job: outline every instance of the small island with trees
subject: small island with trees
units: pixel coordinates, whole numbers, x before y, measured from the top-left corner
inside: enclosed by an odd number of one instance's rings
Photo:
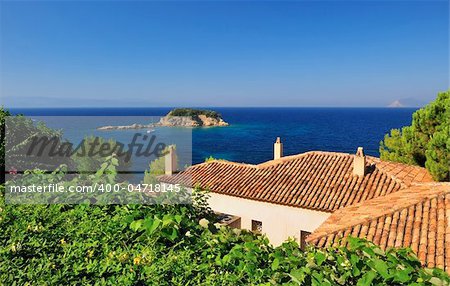
[[[221,114],[215,111],[209,110],[204,110],[188,108],[177,108],[170,111],[166,116],[162,117],[158,124],[158,125],[163,126],[174,126],[191,127],[214,126],[228,126],[229,124],[223,120]]]
[[[229,124],[223,120],[221,114],[215,111],[211,110],[206,110],[187,108],[175,108],[169,112],[166,116],[162,117],[159,122],[150,124],[135,124],[124,126],[105,126],[97,128],[99,130],[113,130],[136,129],[142,129],[151,128],[159,126],[168,127],[203,127],[224,126],[228,126]]]

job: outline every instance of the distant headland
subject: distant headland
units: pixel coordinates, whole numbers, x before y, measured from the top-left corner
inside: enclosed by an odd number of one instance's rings
[[[209,110],[204,110],[188,108],[177,108],[170,111],[166,116],[162,117],[158,123],[146,124],[136,124],[121,126],[105,126],[97,128],[97,130],[116,130],[139,129],[144,129],[151,128],[159,126],[166,127],[203,127],[224,126],[228,126],[229,124],[223,120],[221,114],[215,111]]]

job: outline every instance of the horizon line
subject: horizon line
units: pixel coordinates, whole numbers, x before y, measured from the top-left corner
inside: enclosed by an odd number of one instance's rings
[[[154,108],[168,108],[172,109],[179,108],[206,109],[204,108],[255,108],[253,109],[262,108],[278,108],[282,109],[295,108],[372,108],[395,109],[402,109],[421,108],[425,106],[403,106],[399,107],[379,106],[144,106],[146,107],[138,106],[129,106],[125,107],[117,106],[93,106],[89,107],[77,106],[72,107],[66,106],[44,107],[8,107],[0,105],[3,109],[90,109],[103,108],[112,109],[131,108],[135,109]]]

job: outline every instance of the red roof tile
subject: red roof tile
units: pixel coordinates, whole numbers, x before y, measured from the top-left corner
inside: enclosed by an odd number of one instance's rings
[[[352,172],[354,155],[342,153],[324,152],[308,152],[299,155],[289,156],[257,165],[244,164],[218,160],[195,165],[178,174],[170,176],[161,176],[160,181],[168,183],[181,184],[190,187],[197,185],[217,193],[261,201],[329,212],[360,202],[395,192],[416,182],[428,182],[432,180],[426,169],[397,163],[386,163],[376,158],[367,156],[367,166],[371,171],[363,177],[354,176]]]
[[[356,237],[365,238],[379,245],[384,249],[391,247],[410,247],[426,267],[439,267],[450,273],[450,183],[430,183],[415,185],[403,190],[341,209],[335,212],[315,231],[308,238],[308,242],[321,247],[338,243],[345,244],[345,237],[351,234]]]

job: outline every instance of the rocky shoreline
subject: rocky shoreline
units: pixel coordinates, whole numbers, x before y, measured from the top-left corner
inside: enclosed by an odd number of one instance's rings
[[[98,127],[97,130],[120,130],[137,129],[146,129],[155,127],[155,124],[147,124],[149,125],[141,124],[131,124],[133,125],[115,126],[106,126]]]
[[[220,126],[226,126],[230,125],[221,118],[215,118],[209,117],[205,115],[191,116],[174,116],[168,115],[162,118],[157,124],[157,126],[180,127],[199,127]]]

